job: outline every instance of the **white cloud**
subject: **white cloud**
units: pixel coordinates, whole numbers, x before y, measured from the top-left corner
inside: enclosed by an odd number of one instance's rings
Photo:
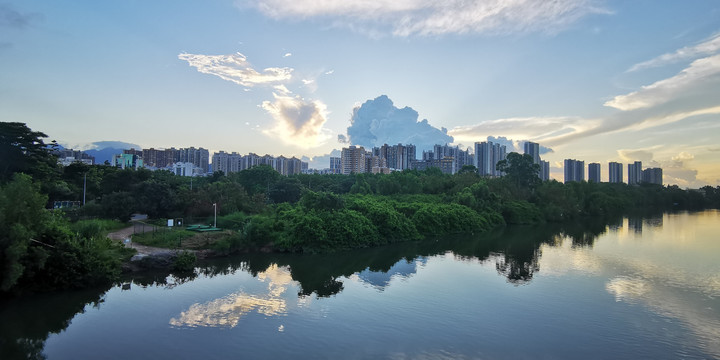
[[[322,127],[327,120],[327,106],[319,100],[309,101],[294,95],[284,84],[291,80],[293,69],[289,68],[267,68],[261,73],[252,68],[244,55],[240,53],[229,55],[200,55],[187,53],[178,55],[179,59],[187,61],[192,66],[196,67],[199,72],[218,76],[223,79],[247,87],[258,85],[273,89],[274,101],[265,101],[258,106],[268,112],[275,121],[272,128],[261,130],[264,134],[277,138],[285,143],[304,148],[311,148],[321,145],[331,138],[330,131]],[[302,80],[306,86],[314,86],[314,80]],[[292,55],[288,52],[285,57]],[[260,128],[259,124],[254,127]]]
[[[597,126],[597,120],[593,120],[576,117],[518,117],[483,121],[475,125],[467,126],[458,126],[448,131],[456,140],[456,142],[464,141],[469,142],[481,141],[489,136],[493,136],[500,135],[512,138],[527,139],[540,142],[571,134],[576,134]]]
[[[266,135],[272,136],[288,144],[304,148],[311,148],[321,145],[331,138],[328,130],[323,128],[323,126],[327,120],[327,109],[325,104],[318,100],[310,101],[297,96],[293,97],[281,94],[274,93],[274,101],[264,101],[261,106],[274,118],[275,122],[274,127],[263,131]]]
[[[663,168],[663,184],[675,184],[683,188],[700,188],[708,183],[698,177],[699,172],[692,163],[696,156],[686,151],[682,151],[674,155],[665,154],[656,160],[655,152],[664,148],[662,145],[652,147],[639,149],[624,149],[616,151],[620,159],[623,163],[630,163],[636,161],[642,161],[643,168],[658,167]]]
[[[264,69],[262,73],[254,70],[243,54],[239,53],[228,55],[212,55],[190,54],[184,53],[177,55],[179,59],[187,61],[189,65],[195,67],[200,72],[217,76],[225,80],[230,81],[243,86],[250,87],[263,84],[272,84],[286,81],[291,79],[293,69],[285,67],[282,68],[272,67]]]
[[[685,60],[713,54],[720,51],[720,33],[717,33],[705,41],[696,45],[684,47],[672,53],[667,53],[650,60],[636,64],[627,71],[631,72],[648,68],[663,66]]]
[[[658,81],[650,85],[641,87],[643,89],[624,95],[619,95],[608,101],[603,105],[626,111],[652,107],[680,98],[698,95],[707,92],[709,88],[717,91],[718,83],[720,79],[720,55],[715,55],[693,61],[688,67],[676,75],[672,77]]]
[[[284,95],[288,95],[292,93],[285,85],[281,84],[277,85],[276,84],[273,88],[280,93]]]
[[[636,161],[641,161],[645,167],[650,166],[652,162],[652,164],[657,164],[653,160],[654,155],[652,150],[655,150],[659,147],[651,147],[653,148],[641,149],[623,149],[617,150],[618,155],[621,161],[625,163],[630,163]]]
[[[324,73],[326,75],[330,75],[334,73],[334,70],[330,70]]]
[[[437,35],[455,33],[498,33],[540,31],[555,31],[562,28],[588,14],[609,12],[596,5],[598,0],[564,0],[546,1],[524,0],[495,0],[477,1],[455,0],[347,0],[343,1],[323,0],[261,0],[259,1],[240,1],[241,7],[252,7],[270,17],[278,19],[313,18],[328,19],[333,23],[370,34],[377,33],[391,33],[396,36],[425,35]]]

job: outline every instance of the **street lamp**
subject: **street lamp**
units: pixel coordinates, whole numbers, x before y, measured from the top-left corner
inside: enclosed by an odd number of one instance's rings
[[[214,226],[216,229],[217,225],[217,204],[215,203],[213,203],[214,211]]]

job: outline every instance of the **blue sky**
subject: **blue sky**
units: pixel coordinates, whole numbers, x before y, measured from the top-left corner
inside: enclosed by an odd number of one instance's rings
[[[666,182],[683,186],[720,185],[720,3],[716,1],[640,1],[560,0],[552,2],[495,0],[485,1],[378,0],[366,1],[296,0],[224,1],[0,1],[0,121],[21,121],[63,143],[77,148],[101,140],[125,141],[147,147],[198,147],[244,153],[317,156],[345,146],[337,141],[338,135],[346,135],[354,107],[386,94],[398,108],[411,107],[433,127],[446,128],[457,144],[469,146],[490,136],[536,141],[555,150],[543,156],[553,164],[553,176],[560,179],[564,157],[602,163],[603,178],[607,178],[607,162],[642,160],[645,166],[663,166]]]

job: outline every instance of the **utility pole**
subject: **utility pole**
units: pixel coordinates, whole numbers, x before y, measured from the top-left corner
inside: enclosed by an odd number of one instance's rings
[[[215,229],[217,226],[217,222],[216,224],[217,218],[217,204],[215,203],[213,203],[214,211],[214,225]]]
[[[87,171],[84,175],[83,193],[83,206],[85,205],[86,201],[86,183]]]

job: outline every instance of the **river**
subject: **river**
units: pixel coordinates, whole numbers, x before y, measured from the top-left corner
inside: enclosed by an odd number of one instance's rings
[[[150,274],[126,280],[126,284],[108,288],[29,296],[0,303],[0,358],[102,359],[151,359],[156,358],[201,359],[283,359],[287,358],[326,359],[693,359],[720,358],[720,211],[710,210],[590,221],[586,223],[505,228],[491,233],[458,236],[324,255],[255,254],[215,260],[196,269],[193,275]]]

